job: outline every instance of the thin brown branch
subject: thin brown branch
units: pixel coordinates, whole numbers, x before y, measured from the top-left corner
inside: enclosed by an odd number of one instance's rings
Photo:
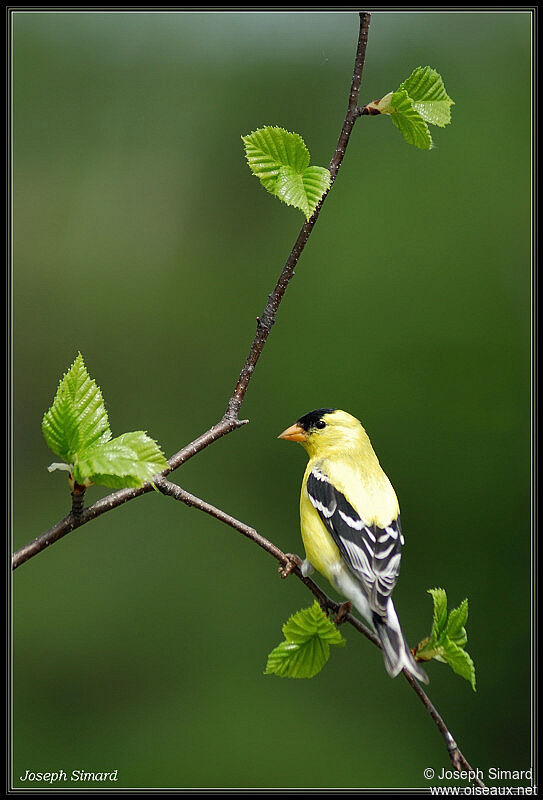
[[[73,485],[71,493],[72,501],[71,515],[77,518],[80,516],[83,509],[86,487],[77,483],[78,482],[73,481]]]
[[[218,423],[175,454],[168,461],[170,467],[160,475],[165,476],[209,445],[247,422],[237,418],[249,384],[274,322],[281,301],[294,274],[294,270],[316,222],[329,190],[321,200],[310,220],[304,223],[274,288],[270,294],[264,310],[257,322],[257,329],[236,385],[230,398],[224,416]],[[69,533],[101,515],[126,502],[149,492],[153,487],[150,482],[137,489],[125,489],[114,492],[77,514],[71,513],[32,541],[15,552],[12,557],[12,569],[14,569]],[[371,13],[361,12],[359,34],[347,111],[335,151],[329,166],[331,174],[331,189],[341,165],[354,124],[358,116],[357,109]]]
[[[438,728],[443,738],[448,751],[450,760],[454,769],[458,771],[465,771],[471,775],[471,779],[477,786],[484,787],[485,785],[479,778],[477,774],[477,770],[474,770],[462,753],[444,721],[427,695],[411,674],[404,670],[403,672],[404,676],[415,692],[425,707]]]
[[[311,578],[303,576],[297,562],[293,567],[293,556],[285,553],[272,542],[254,529],[223,511],[181,488],[176,484],[162,478],[156,481],[156,486],[162,493],[201,511],[228,525],[256,543],[280,563],[282,575],[293,574],[303,582],[326,610],[337,613],[344,605],[335,602],[325,594]],[[477,771],[472,768],[462,753],[443,719],[425,692],[409,672],[403,670],[404,676],[423,704],[437,727],[444,741],[453,768],[459,771],[463,770],[470,774],[472,780],[477,786],[484,787],[483,782],[477,777]],[[381,647],[378,637],[356,617],[349,613],[343,616],[342,621],[347,622],[376,646]]]

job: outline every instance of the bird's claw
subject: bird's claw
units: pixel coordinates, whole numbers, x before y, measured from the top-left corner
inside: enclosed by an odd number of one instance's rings
[[[282,579],[287,578],[297,567],[300,568],[302,564],[302,560],[297,554],[287,553],[286,556],[287,561],[284,565],[280,566],[278,570]]]
[[[351,612],[352,606],[351,601],[346,601],[340,605],[337,611],[335,619],[335,624],[339,626],[340,625],[345,622],[347,615]]]

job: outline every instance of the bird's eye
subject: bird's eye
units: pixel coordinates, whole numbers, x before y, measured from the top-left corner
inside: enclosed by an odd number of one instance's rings
[[[326,423],[321,419],[316,422],[316,428],[321,429],[325,428],[326,427]]]

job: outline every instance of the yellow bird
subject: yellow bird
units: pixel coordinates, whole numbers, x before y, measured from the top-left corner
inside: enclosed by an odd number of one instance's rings
[[[426,673],[414,659],[405,641],[391,596],[400,571],[401,551],[404,541],[401,529],[399,505],[394,489],[380,465],[367,434],[358,419],[345,411],[329,408],[321,408],[306,414],[282,433],[278,438],[301,443],[310,457],[302,483],[300,503],[301,530],[306,556],[301,572],[306,576],[317,570],[345,597],[374,628],[381,642],[387,673],[395,678],[404,668],[420,681],[429,682]]]

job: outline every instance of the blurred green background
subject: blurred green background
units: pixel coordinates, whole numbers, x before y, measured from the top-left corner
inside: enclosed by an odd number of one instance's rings
[[[295,274],[241,412],[252,423],[201,453],[174,475],[179,484],[257,528],[286,551],[301,552],[297,500],[306,454],[275,436],[307,410],[330,404],[360,416],[399,495],[407,544],[395,598],[407,637],[413,645],[430,631],[430,587],[444,586],[453,605],[470,596],[469,649],[477,667],[478,691],[436,661],[429,666],[430,694],[468,758],[477,768],[527,769],[530,761],[530,247],[530,13],[379,13],[372,17],[361,101],[366,103],[394,89],[419,64],[437,67],[455,104],[450,128],[433,130],[435,151],[419,152],[384,118],[362,118],[356,126],[341,171]],[[114,435],[144,427],[170,455],[220,418],[254,333],[255,324],[304,218],[267,194],[245,165],[240,135],[273,123],[302,134],[315,164],[329,164],[345,111],[358,29],[356,13],[87,13],[14,13],[14,186],[13,359],[14,377],[14,545],[18,548],[66,514],[70,500],[64,474],[46,472],[53,458],[41,437],[40,422],[61,377],[80,349],[105,396]],[[233,530],[198,512],[154,493],[125,505],[62,540],[17,570],[13,577],[14,781],[28,771],[118,770],[118,787],[426,787],[422,769],[449,767],[438,731],[405,681],[387,678],[380,653],[349,628],[348,643],[313,681],[290,681],[262,675],[268,652],[281,640],[281,623],[313,599],[296,579],[280,581],[274,560]],[[93,486],[88,502],[107,493]]]

